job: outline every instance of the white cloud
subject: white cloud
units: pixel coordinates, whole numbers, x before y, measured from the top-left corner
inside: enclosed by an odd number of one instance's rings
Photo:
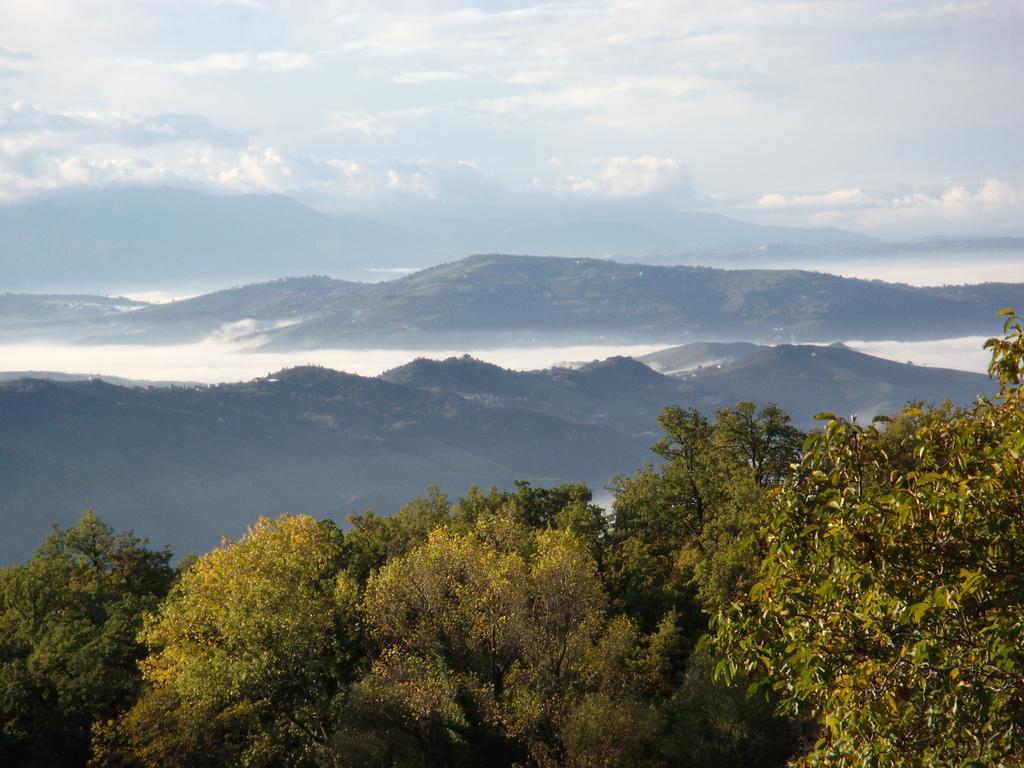
[[[428,175],[419,171],[404,172],[400,170],[390,169],[386,171],[386,188],[388,192],[423,198],[434,198],[436,193]]]
[[[771,193],[760,196],[748,212],[770,216],[781,223],[828,224],[870,231],[890,233],[895,236],[918,236],[928,234],[1020,233],[1024,228],[1024,189],[1006,180],[987,178],[973,185],[953,184],[941,189],[870,193],[858,188],[844,188],[822,193],[791,194]]]
[[[778,193],[763,194],[757,201],[757,207],[767,209],[792,208],[831,209],[838,208],[861,207],[867,204],[871,204],[871,199],[861,189],[855,188],[833,190],[825,193],[789,195]]]
[[[270,4],[261,0],[214,0],[214,5],[231,6],[252,10],[265,11],[270,10]]]
[[[922,192],[893,196],[888,199],[880,200],[869,221],[900,223],[926,222],[955,227],[971,226],[975,221],[997,224],[1004,221],[1006,226],[1015,225],[1019,230],[1024,219],[1024,191],[1009,182],[989,177],[973,188],[965,185],[952,186],[937,194]]]
[[[328,204],[347,201],[365,205],[391,198],[435,199],[452,194],[453,173],[463,185],[483,178],[470,160],[447,165],[425,162],[371,161],[289,154],[277,147],[229,133],[196,115],[145,115],[91,112],[53,112],[23,102],[0,111],[0,203],[48,191],[76,187],[97,187],[109,184],[183,184],[227,192],[278,192],[316,200]],[[391,128],[369,113],[360,111],[333,114],[333,129],[385,136]]]
[[[234,145],[242,141],[238,134],[216,127],[205,117],[193,114],[166,114],[144,115],[106,111],[49,111],[23,101],[16,101],[8,108],[0,108],[0,147],[5,147],[8,153],[17,152],[15,148],[30,149],[48,141],[90,143],[106,142],[129,144],[154,144],[185,141],[198,141]]]
[[[9,108],[0,110],[0,201],[14,200],[25,196],[61,188],[118,184],[188,183],[234,191],[283,191],[295,189],[300,183],[280,152],[270,146],[248,145],[242,137],[214,126],[208,119],[195,115],[144,115],[94,111],[64,112],[50,111],[18,101]]]
[[[24,76],[37,62],[36,57],[28,52],[17,48],[7,47],[0,45],[0,79],[11,79]]]
[[[162,162],[131,157],[99,158],[86,158],[74,156],[45,155],[34,159],[30,174],[6,162],[4,157],[0,155],[0,202],[6,202],[44,192],[74,187],[129,183],[140,184],[157,183],[168,178],[168,168]]]
[[[945,228],[1007,227],[1013,191],[976,182],[990,175],[1021,189],[1019,138],[1024,119],[1018,74],[1024,66],[1024,4],[1016,0],[904,0],[898,3],[854,0],[500,0],[307,0],[150,0],[125,3],[114,0],[0,1],[0,95],[51,105],[47,121],[0,134],[0,152],[7,179],[61,178],[52,164],[74,158],[86,168],[125,166],[201,175],[186,158],[214,157],[233,184],[261,176],[242,167],[274,167],[262,154],[273,147],[292,176],[276,171],[264,180],[303,195],[351,194],[369,185],[377,197],[388,194],[387,168],[400,173],[395,188],[426,188],[407,178],[411,158],[431,157],[445,164],[470,156],[506,187],[524,189],[535,176],[544,192],[612,198],[673,193],[687,174],[627,161],[604,169],[610,158],[681,158],[720,210],[793,224],[825,223],[911,231],[910,221],[931,221]],[[372,173],[353,182],[325,161],[338,156]],[[360,106],[337,115],[333,133],[323,129],[330,108]],[[449,197],[429,169],[422,173],[441,200]],[[237,135],[209,136],[209,124],[235,127]],[[207,127],[173,115],[209,115]],[[564,159],[562,169],[547,166],[551,155]]]
[[[328,122],[324,129],[329,131],[358,133],[368,137],[392,136],[395,132],[395,127],[385,122],[378,116],[366,110],[357,109],[331,112],[328,116]]]
[[[434,82],[445,82],[465,80],[469,78],[468,74],[464,72],[449,70],[438,70],[434,71],[416,71],[404,72],[390,78],[392,82],[405,85],[415,85]]]
[[[248,71],[261,72],[288,72],[313,68],[315,64],[314,59],[308,54],[276,50],[254,53],[249,52],[239,53],[215,53],[201,58],[169,63],[169,68],[173,71],[189,75],[226,74]]]
[[[347,200],[367,203],[390,197],[408,197],[424,199],[435,199],[437,194],[432,176],[428,168],[422,166],[400,167],[391,167],[377,163],[362,163],[351,160],[334,158],[325,162],[333,173],[333,178],[321,181],[321,187],[328,193]]]
[[[586,170],[557,177],[552,186],[557,193],[571,196],[602,197],[616,199],[637,198],[684,188],[689,191],[689,177],[682,165],[674,158],[647,156],[631,157],[620,156],[604,158],[596,158],[583,164]],[[561,159],[551,158],[559,162],[550,163],[554,169],[560,169],[565,165]]]
[[[478,111],[504,117],[514,117],[532,119],[567,113],[602,113],[614,115],[629,114],[641,103],[653,100],[680,100],[701,95],[715,87],[714,81],[708,78],[693,76],[641,76],[625,77],[610,74],[608,77],[573,83],[571,78],[556,86],[477,100],[475,106]]]
[[[252,146],[235,156],[206,155],[188,158],[188,162],[200,170],[196,175],[197,180],[234,191],[285,192],[294,187],[297,180],[288,164],[279,152],[271,147]]]
[[[0,61],[11,62],[33,61],[37,58],[27,51],[16,48],[0,45]]]

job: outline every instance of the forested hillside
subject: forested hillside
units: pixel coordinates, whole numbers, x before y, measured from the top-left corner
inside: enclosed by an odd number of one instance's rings
[[[605,512],[582,485],[468,492],[454,501],[435,488],[391,517],[352,515],[346,529],[303,515],[259,519],[243,537],[171,568],[170,555],[87,514],[75,526],[54,529],[28,563],[0,569],[0,758],[13,765],[172,766],[725,766],[921,766],[1020,765],[1024,664],[1019,647],[1024,601],[1018,558],[1024,539],[1024,327],[1010,314],[1005,337],[990,341],[1000,393],[967,409],[912,407],[885,421],[864,426],[828,415],[806,440],[779,407],[741,403],[708,416],[673,405],[662,410],[653,453],[663,461],[616,480],[614,505]]]
[[[493,255],[466,258],[379,283],[359,283],[319,277],[292,278],[224,290],[173,303],[71,319],[56,305],[52,321],[37,316],[34,324],[0,325],[0,338],[54,338],[104,343],[158,344],[237,336],[268,349],[347,347],[468,348],[562,343],[678,343],[697,340],[743,340],[761,342],[815,342],[848,339],[937,339],[989,333],[993,307],[1024,304],[1024,284],[986,284],[923,288],[795,270],[727,270],[702,267],[636,265],[602,260]],[[0,323],[5,302],[28,302],[26,297],[0,297]]]
[[[95,508],[117,527],[130,527],[179,551],[206,550],[226,534],[237,537],[255,516],[298,511],[337,518],[369,508],[391,512],[433,481],[454,492],[473,484],[509,488],[519,478],[543,485],[580,481],[601,492],[611,476],[646,461],[660,411],[667,402],[696,407],[708,414],[743,400],[777,401],[801,428],[810,427],[818,410],[865,417],[898,411],[909,400],[966,404],[995,390],[983,375],[894,363],[844,349],[803,346],[760,350],[721,368],[712,366],[680,377],[662,375],[632,358],[613,358],[578,367],[518,373],[466,357],[438,361],[421,359],[372,379],[315,367],[294,368],[241,384],[150,388],[116,386],[101,380],[69,381],[23,380],[0,383],[0,507],[9,511],[6,534],[0,542],[0,564],[24,559],[52,521],[70,524],[86,506]]]

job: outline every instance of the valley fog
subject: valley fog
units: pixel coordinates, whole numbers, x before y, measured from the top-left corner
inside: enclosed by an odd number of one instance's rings
[[[199,343],[167,346],[118,345],[96,346],[45,343],[0,345],[0,371],[40,371],[113,376],[142,381],[175,381],[211,384],[250,380],[284,368],[312,364],[366,376],[374,376],[420,357],[442,359],[465,354],[512,370],[530,370],[583,363],[615,356],[640,356],[666,348],[665,344],[597,345],[440,349],[327,349],[274,352],[254,352],[230,341],[210,339]],[[849,341],[847,346],[865,353],[900,362],[978,372],[986,372],[989,355],[983,348],[986,336],[969,337],[921,342],[875,341]]]
[[[850,341],[844,342],[848,347],[867,354],[900,362],[909,362],[915,364],[981,373],[986,373],[991,359],[991,353],[983,347],[988,336],[970,336],[960,338],[926,341]]]
[[[934,287],[948,285],[976,284],[986,282],[1017,283],[1024,279],[1024,259],[990,260],[907,260],[895,256],[890,259],[839,260],[820,264],[797,261],[780,261],[764,266],[764,268],[810,270],[844,277],[906,284],[919,287]]]
[[[512,370],[530,370],[590,361],[617,355],[637,356],[663,349],[666,345],[580,346],[515,348],[406,350],[400,349],[329,349],[276,352],[251,352],[229,341],[209,340],[194,344],[162,346],[117,345],[101,346],[83,346],[55,344],[0,345],[0,371],[47,371],[84,374],[100,374],[147,381],[184,381],[210,384],[250,380],[284,368],[312,364],[366,376],[374,376],[420,357],[440,359],[466,354]]]

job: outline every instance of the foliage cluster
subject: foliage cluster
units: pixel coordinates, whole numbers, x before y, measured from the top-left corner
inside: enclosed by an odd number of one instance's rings
[[[982,399],[970,410],[908,408],[897,418],[864,426],[825,415],[826,425],[808,439],[798,472],[766,512],[760,526],[764,550],[751,587],[717,612],[713,643],[724,656],[717,669],[722,680],[751,675],[754,687],[771,693],[785,713],[810,713],[820,725],[820,738],[799,763],[805,766],[981,766],[1021,764],[1024,717],[1024,578],[1020,557],[1024,532],[1024,327],[1008,310],[1004,338],[987,342],[994,354],[990,370],[1002,387],[995,400]]]
[[[154,551],[130,534],[117,535],[90,512],[73,529],[52,531],[29,563],[0,569],[0,765],[83,765],[88,755],[90,724],[116,715],[136,701],[142,686],[137,666],[146,649],[137,639],[144,613],[154,610],[166,594],[174,577],[169,551]]]

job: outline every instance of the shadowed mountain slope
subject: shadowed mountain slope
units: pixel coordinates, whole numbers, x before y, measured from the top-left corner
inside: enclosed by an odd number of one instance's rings
[[[933,339],[989,333],[997,310],[1004,306],[1024,306],[1024,283],[921,288],[793,270],[723,270],[699,267],[630,265],[601,260],[478,255],[383,283],[364,284],[313,277],[287,279],[213,293],[187,300],[70,323],[45,325],[47,333],[61,332],[64,338],[107,342],[160,343],[197,340],[209,335],[255,335],[252,341],[274,349],[332,347],[396,347],[422,348],[578,343],[677,342],[695,338],[765,342],[799,342],[844,339]]]
[[[978,395],[993,395],[997,388],[986,376],[967,372],[899,363],[868,355],[840,346],[780,345],[762,349],[742,358],[700,370],[678,374],[678,378],[707,394],[706,403],[729,403],[739,399],[751,399],[749,393],[756,392],[758,401],[777,403],[805,424],[815,412],[829,411],[841,416],[856,416],[864,422],[876,415],[893,413],[910,401],[938,403],[948,399],[958,404],[970,404]]]
[[[671,375],[710,365],[715,365],[745,357],[764,347],[747,342],[695,342],[688,344],[670,348],[636,358],[659,372]]]
[[[71,523],[84,507],[93,507],[117,527],[131,527],[156,541],[171,543],[180,553],[210,548],[222,534],[239,535],[257,516],[299,511],[337,518],[370,506],[387,513],[434,481],[456,494],[471,484],[509,486],[518,478],[540,483],[583,482],[600,489],[613,474],[629,472],[652,458],[647,448],[657,435],[657,413],[668,403],[695,406],[707,413],[743,400],[780,403],[801,427],[811,427],[814,413],[825,410],[867,418],[917,399],[966,403],[994,388],[984,376],[889,362],[841,348],[783,346],[762,350],[729,364],[669,377],[629,358],[613,358],[574,369],[516,372],[463,357],[440,361],[418,360],[373,379],[314,367],[290,369],[251,382],[210,387],[128,388],[97,380],[62,382],[28,379],[0,383],[0,513],[5,525],[0,563],[25,558],[51,522]]]
[[[155,540],[173,544],[180,552],[211,547],[222,534],[239,535],[258,515],[300,512],[337,517],[372,506],[389,512],[434,481],[459,492],[471,483],[509,485],[520,477],[543,483],[572,480],[600,485],[610,476],[642,459],[647,440],[624,441],[622,435],[597,426],[512,407],[489,407],[461,398],[322,369],[294,369],[248,383],[207,388],[141,389],[118,387],[98,381],[62,383],[34,380],[0,383],[0,509],[7,527],[0,558],[5,563],[23,557],[52,521],[69,522],[85,507],[93,507],[118,527],[131,527]]]

